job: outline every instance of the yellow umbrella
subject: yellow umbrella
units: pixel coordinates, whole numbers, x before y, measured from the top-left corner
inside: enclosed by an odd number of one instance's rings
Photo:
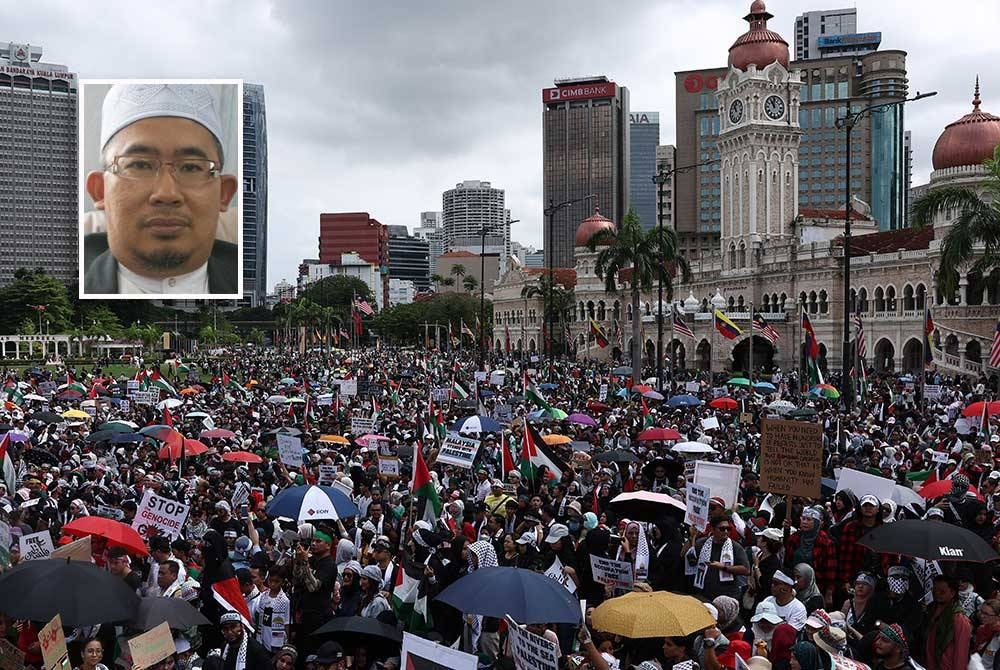
[[[83,411],[75,409],[71,409],[63,413],[62,416],[63,418],[72,419],[91,419],[90,415]]]
[[[703,604],[693,597],[662,591],[652,592],[635,592],[607,600],[593,611],[593,622],[596,630],[617,634],[630,638],[681,637],[715,626],[715,621]]]
[[[553,445],[566,444],[572,442],[571,438],[568,436],[560,434],[551,434],[543,436],[543,441],[548,445]]]
[[[318,441],[323,442],[335,443],[340,444],[348,444],[350,443],[348,439],[338,435],[322,435]]]

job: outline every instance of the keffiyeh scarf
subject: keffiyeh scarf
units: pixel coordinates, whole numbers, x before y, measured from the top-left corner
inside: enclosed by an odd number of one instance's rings
[[[700,590],[704,588],[704,583],[708,568],[707,565],[711,561],[714,539],[710,537],[703,544],[698,559],[698,567],[695,579],[695,587]],[[727,537],[722,547],[719,561],[725,565],[734,565],[734,555],[732,539]],[[719,576],[719,582],[728,582],[734,579],[733,575],[724,571],[720,571]]]
[[[237,651],[235,670],[245,670],[247,656],[248,636],[245,630]],[[232,650],[234,645],[230,644],[226,644],[223,649],[222,654],[223,664],[227,660]]]

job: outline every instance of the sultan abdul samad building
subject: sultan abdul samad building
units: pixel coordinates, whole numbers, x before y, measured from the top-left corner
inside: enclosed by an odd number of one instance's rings
[[[807,311],[821,345],[821,366],[840,368],[843,333],[843,210],[809,210],[798,208],[800,129],[798,119],[804,72],[789,69],[789,47],[781,36],[767,28],[768,15],[763,0],[755,0],[747,17],[751,27],[729,48],[729,73],[720,79],[717,90],[720,130],[718,141],[722,191],[721,248],[691,263],[694,282],[675,286],[675,303],[696,337],[676,337],[672,344],[678,368],[746,370],[749,361],[751,305],[781,334],[775,345],[758,334],[752,336],[754,367],[801,368],[796,352],[803,340],[799,315]],[[921,370],[923,310],[930,307],[935,324],[933,361],[942,372],[995,375],[999,372],[985,367],[1000,310],[1000,270],[985,278],[963,271],[955,295],[943,296],[934,281],[942,240],[957,212],[946,212],[931,227],[877,232],[876,221],[852,211],[850,300],[864,321],[869,365],[878,370]],[[574,268],[556,269],[556,281],[576,292],[569,328],[578,357],[604,358],[630,351],[632,316],[627,282],[619,282],[619,294],[607,294],[595,271],[596,255],[584,247],[595,231],[616,225],[597,213],[580,223],[575,237]],[[970,113],[944,127],[934,149],[930,189],[952,186],[981,188],[987,174],[982,164],[1000,143],[1000,118],[982,110],[977,80]],[[524,299],[522,288],[537,284],[545,270],[513,266],[496,284],[494,298],[494,348],[499,351],[542,351],[543,299]],[[641,297],[644,351],[649,361],[656,360],[656,291]],[[715,332],[710,318],[714,304],[744,331],[738,340],[726,340]],[[607,333],[612,344],[598,349],[588,324],[593,317]],[[664,349],[669,352],[669,305],[664,305]]]

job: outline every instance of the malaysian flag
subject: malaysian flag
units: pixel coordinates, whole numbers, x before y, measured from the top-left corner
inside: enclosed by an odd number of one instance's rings
[[[1000,321],[998,321],[995,332],[989,359],[989,367],[996,369],[1000,369]]]
[[[755,313],[752,322],[752,330],[759,333],[773,344],[780,338],[780,334],[766,321],[760,313]]]
[[[865,358],[867,354],[866,336],[862,322],[860,313],[856,313],[853,318],[853,320],[856,330],[856,356],[861,359]]]
[[[368,302],[364,300],[357,300],[355,304],[358,310],[366,315],[371,316],[374,314],[374,310]]]
[[[690,327],[686,323],[680,311],[674,310],[673,315],[673,328],[675,332],[693,339],[696,337]]]

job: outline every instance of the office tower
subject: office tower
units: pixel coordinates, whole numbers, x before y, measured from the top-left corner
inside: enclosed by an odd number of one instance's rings
[[[382,308],[387,307],[388,289],[389,257],[388,235],[385,227],[366,212],[354,213],[320,213],[319,258],[319,265],[340,265],[344,254],[356,253],[365,263],[372,265],[381,275],[382,281],[381,294],[383,301]]]
[[[489,181],[467,180],[444,192],[442,196],[442,221],[445,245],[449,251],[464,250],[479,254],[484,246],[482,230],[486,230],[485,244],[488,253],[496,253],[503,260],[510,252],[510,213],[504,206],[505,198],[504,190],[492,187]]]
[[[427,240],[410,236],[406,226],[398,225],[389,225],[388,229],[389,257],[389,275],[390,281],[394,279],[410,281],[416,290],[427,290],[430,284],[429,245]]]
[[[543,241],[546,263],[556,267],[572,267],[575,236],[580,223],[594,213],[595,208],[618,225],[622,223],[629,206],[629,138],[630,134],[628,90],[603,76],[555,80],[554,87],[542,89],[543,113],[543,207],[574,200],[580,201],[556,211],[552,217],[551,244],[550,239],[550,216],[544,218]],[[589,194],[597,197],[584,201]]]
[[[429,211],[420,213],[420,225],[414,229],[414,236],[420,239],[427,240],[429,247],[429,273],[433,276],[436,272],[436,258],[445,252],[446,248],[443,228],[441,222],[441,212]]]
[[[41,62],[42,48],[36,45],[9,42],[0,44],[0,285],[10,284],[18,268],[44,268],[49,275],[68,283],[76,282],[78,275],[78,244],[79,230],[77,154],[77,76],[65,66]]]
[[[658,189],[654,181],[657,169],[657,148],[659,144],[659,112],[630,112],[630,179],[629,201],[631,207],[639,217],[643,227],[649,229],[657,226],[657,197]]]
[[[266,295],[267,245],[267,141],[265,103],[263,86],[245,83],[243,98],[243,271],[244,278],[242,306],[255,307],[262,304]]]
[[[661,225],[666,229],[675,227],[674,205],[674,174],[669,174],[663,182],[655,184],[655,195],[657,216],[656,225]],[[656,167],[657,173],[669,173],[676,165],[676,148],[672,145],[661,145],[656,148]],[[681,248],[682,255],[692,257],[688,250]]]

